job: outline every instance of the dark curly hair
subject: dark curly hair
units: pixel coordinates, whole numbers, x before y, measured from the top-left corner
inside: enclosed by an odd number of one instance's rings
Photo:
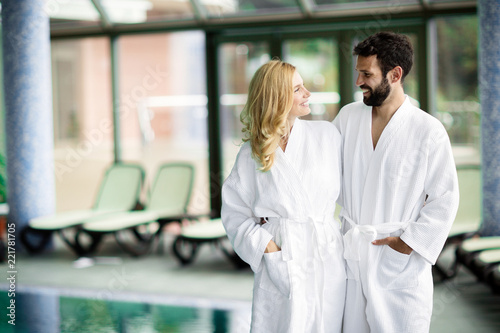
[[[384,78],[390,70],[399,65],[403,70],[401,81],[403,84],[404,79],[411,69],[413,64],[413,47],[408,37],[404,35],[391,32],[380,32],[370,36],[358,44],[354,48],[353,55],[357,55],[365,57],[376,55],[377,58],[381,67]]]

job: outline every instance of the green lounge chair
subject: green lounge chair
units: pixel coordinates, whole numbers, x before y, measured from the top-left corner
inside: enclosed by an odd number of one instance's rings
[[[81,228],[76,238],[78,245],[87,256],[93,253],[104,236],[108,234],[113,234],[118,244],[126,251],[135,257],[148,253],[154,244],[155,240],[160,238],[163,227],[170,222],[179,221],[188,218],[187,209],[190,200],[194,179],[194,167],[187,163],[168,163],[160,166],[152,185],[148,202],[144,210],[139,211],[110,214],[88,220]],[[84,234],[90,236],[90,244],[84,245],[82,240],[85,239]],[[123,237],[127,233],[132,234],[134,238],[128,240]],[[153,232],[150,227],[152,223],[159,223]]]
[[[488,237],[476,237],[465,240],[462,244],[457,247],[455,255],[457,263],[461,264],[471,272],[481,281],[489,282],[493,290],[497,291],[496,287],[500,286],[495,283],[499,281],[494,280],[494,269],[499,265],[500,259],[500,236],[492,236]]]
[[[461,245],[457,247],[456,252],[456,260],[460,263],[469,268],[473,266],[473,262],[483,251],[490,250],[500,249],[500,236],[493,236],[489,237],[476,237],[469,239],[465,240]]]
[[[486,250],[480,252],[478,256],[471,262],[469,269],[477,276],[480,281],[488,281],[491,274],[493,274],[494,270],[500,262],[500,249],[492,249]]]
[[[37,253],[42,251],[42,250],[50,240],[53,233],[57,232],[61,237],[77,254],[82,255],[82,250],[74,240],[67,234],[72,229],[77,228],[88,219],[113,213],[132,210],[136,208],[139,202],[141,192],[145,174],[143,169],[140,165],[119,163],[111,166],[107,169],[101,182],[99,190],[93,208],[89,209],[71,211],[58,213],[53,215],[38,217],[30,220],[28,226],[24,228],[21,234],[21,240],[26,249],[31,253]],[[39,234],[39,241],[35,244],[30,234]]]

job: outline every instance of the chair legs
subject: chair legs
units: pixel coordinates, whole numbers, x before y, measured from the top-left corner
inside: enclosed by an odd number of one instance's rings
[[[241,269],[248,268],[249,266],[246,262],[241,259],[234,251],[231,247],[229,250],[222,243],[222,241],[219,241],[218,244],[223,252],[231,262],[235,265],[237,269]]]
[[[31,254],[37,254],[43,252],[43,251],[51,240],[53,232],[52,230],[44,230],[34,229],[27,225],[21,232],[20,236],[21,242],[25,249]],[[35,239],[38,238],[38,240]]]
[[[115,238],[119,246],[124,250],[133,256],[136,257],[144,255],[150,253],[155,244],[161,235],[161,227],[156,232],[152,233],[140,233],[137,227],[129,230],[121,230],[114,233]],[[133,245],[130,245],[130,240],[125,240],[122,236],[126,231],[130,231],[135,238],[135,241]]]
[[[204,239],[204,240],[188,238],[182,236],[177,236],[173,243],[172,248],[175,257],[179,260],[182,265],[188,265],[192,263],[195,259],[201,245],[205,243],[211,243],[221,250],[224,255],[228,258],[237,269],[247,268],[248,264],[243,261],[231,248],[228,249],[224,244],[225,237],[214,239]]]
[[[99,233],[95,233],[86,231],[80,228],[75,235],[74,249],[79,256],[87,256],[93,254],[101,243],[104,234]],[[85,241],[84,238],[89,238],[89,241]]]
[[[186,265],[191,264],[194,260],[198,252],[199,248],[198,243],[189,241],[180,236],[177,236],[172,245],[172,249],[175,256],[181,263],[182,265]]]
[[[456,254],[452,263],[449,267],[445,267],[438,258],[437,262],[433,267],[434,271],[440,276],[442,281],[444,281],[453,278],[457,275],[460,263],[461,265],[460,259]],[[444,246],[442,252],[446,249],[451,246],[459,246],[463,241],[472,237],[478,233],[475,231],[473,232],[468,232],[456,235],[448,238]]]

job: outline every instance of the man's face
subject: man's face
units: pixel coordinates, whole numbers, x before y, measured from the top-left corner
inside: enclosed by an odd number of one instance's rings
[[[382,71],[375,55],[366,57],[360,56],[358,55],[356,69],[358,73],[358,77],[355,84],[363,90],[363,102],[369,106],[381,106],[387,98],[391,91],[391,87],[387,79],[387,77],[382,75]]]

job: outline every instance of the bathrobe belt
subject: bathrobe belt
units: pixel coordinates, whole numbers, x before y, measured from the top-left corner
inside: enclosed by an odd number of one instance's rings
[[[333,217],[327,218],[323,217],[319,218],[313,217],[296,218],[268,217],[263,219],[267,222],[265,223],[278,224],[282,238],[277,241],[281,242],[283,261],[289,261],[301,256],[301,254],[295,252],[301,247],[294,244],[299,238],[301,242],[300,235],[292,235],[294,224],[310,224],[313,228],[312,239],[310,240],[314,247],[314,253],[323,261],[327,259],[338,247],[342,242],[342,237],[340,231],[340,227]],[[335,234],[335,239],[328,239],[328,235],[332,233],[328,230],[334,230]]]
[[[411,221],[403,222],[391,222],[374,225],[361,225],[357,224],[343,212],[340,216],[341,220],[346,221],[350,224],[351,228],[344,234],[344,258],[347,260],[360,261],[360,251],[359,249],[362,241],[369,242],[376,240],[379,234],[389,234],[401,230],[405,230]]]

